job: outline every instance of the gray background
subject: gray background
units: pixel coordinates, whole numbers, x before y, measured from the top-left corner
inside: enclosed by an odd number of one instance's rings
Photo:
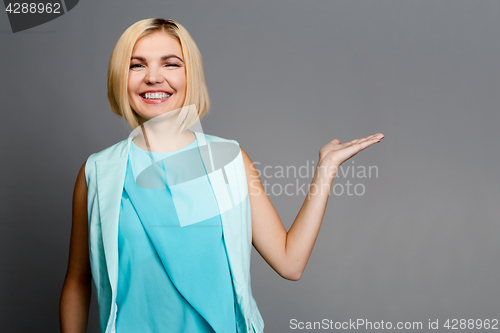
[[[331,195],[317,243],[302,279],[296,283],[280,278],[255,251],[252,258],[252,282],[254,294],[265,321],[267,332],[289,332],[289,320],[316,321],[326,318],[339,322],[362,318],[372,321],[422,321],[425,328],[429,319],[466,318],[499,318],[500,301],[499,234],[500,230],[498,129],[500,97],[500,1],[488,1],[254,1],[113,1],[81,1],[73,10],[50,23],[13,35],[5,11],[0,16],[0,75],[1,139],[0,328],[4,332],[54,332],[58,330],[58,302],[67,264],[71,218],[72,190],[79,169],[88,156],[128,136],[128,126],[110,111],[106,96],[106,71],[111,50],[121,33],[132,23],[148,17],[174,18],[189,30],[202,52],[213,109],[202,122],[205,133],[238,140],[253,160],[263,166],[300,166],[316,161],[320,147],[334,138],[346,141],[377,132],[385,133],[384,141],[358,154],[348,166],[378,166],[379,176],[363,179],[356,177],[338,178],[335,183],[363,183],[365,195]],[[269,194],[286,228],[291,225],[305,197]],[[98,332],[97,309],[94,296],[88,332]],[[279,184],[295,183],[295,178],[269,177],[267,182]],[[300,178],[300,184],[306,184],[311,178]]]

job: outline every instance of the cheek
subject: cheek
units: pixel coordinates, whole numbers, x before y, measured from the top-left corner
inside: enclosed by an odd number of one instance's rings
[[[138,85],[137,84],[134,76],[129,76],[129,78],[127,82],[127,93],[129,102],[133,110],[134,109],[135,109],[136,104],[135,102],[140,98],[137,93],[137,89]]]
[[[142,79],[139,73],[131,72],[129,73],[128,82],[127,80],[128,85],[127,89],[129,93],[133,93],[135,91],[139,88],[142,81],[141,82]]]
[[[170,78],[169,82],[174,89],[178,92],[182,92],[186,90],[186,77],[184,73],[179,73],[178,75],[172,76]]]
[[[129,101],[132,104],[134,104],[134,100],[138,97],[136,93],[134,93],[132,89],[131,90],[130,86],[129,84],[127,93]]]

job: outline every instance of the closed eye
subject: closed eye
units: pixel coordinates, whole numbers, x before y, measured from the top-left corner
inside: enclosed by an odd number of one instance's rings
[[[141,64],[134,64],[130,66],[130,69],[137,68],[145,67]],[[176,64],[167,64],[166,67],[180,67],[180,65]]]

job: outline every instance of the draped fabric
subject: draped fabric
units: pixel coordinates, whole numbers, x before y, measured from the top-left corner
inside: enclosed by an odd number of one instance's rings
[[[223,236],[220,213],[199,153],[197,139],[188,146],[176,151],[167,153],[149,153],[131,143],[120,209],[118,240],[119,256],[116,333],[140,332],[215,332],[236,333],[235,306],[232,281]]]

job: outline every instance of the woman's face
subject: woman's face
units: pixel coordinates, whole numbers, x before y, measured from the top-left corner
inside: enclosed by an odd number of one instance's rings
[[[128,94],[131,107],[137,113],[140,124],[150,119],[168,112],[182,107],[185,99],[186,91],[186,75],[181,46],[177,40],[163,32],[154,32],[138,40],[133,48],[130,64],[128,83]]]

